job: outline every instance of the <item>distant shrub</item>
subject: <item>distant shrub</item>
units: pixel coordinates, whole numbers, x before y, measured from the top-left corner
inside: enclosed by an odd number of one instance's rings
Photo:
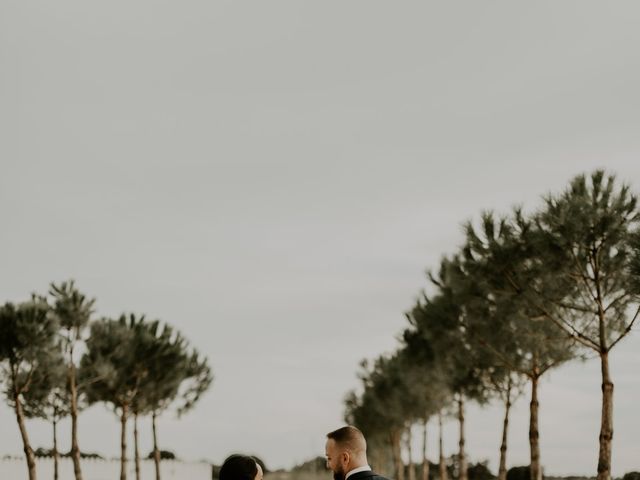
[[[530,466],[519,466],[510,468],[507,472],[507,477],[506,475],[507,480],[530,480]]]
[[[34,453],[35,456],[41,458],[53,457],[53,449],[47,449],[40,447],[35,450]],[[99,454],[90,452],[81,452],[80,454],[81,458],[96,459],[104,459],[104,457]],[[72,453],[68,452],[64,453],[59,451],[59,457],[70,457]]]
[[[35,457],[49,457],[53,456],[52,450],[39,447],[34,452]]]
[[[493,480],[497,477],[492,474],[487,465],[488,461],[473,463],[469,463],[467,468],[468,480]],[[448,477],[452,479],[457,478],[459,474],[457,470],[458,467],[456,462],[457,458],[456,455],[449,458],[447,466]],[[410,466],[405,464],[405,479],[409,477],[409,469],[414,468],[414,474],[416,479],[422,479],[422,463],[415,463]],[[438,480],[439,476],[439,465],[429,461],[429,480]],[[323,466],[322,471],[326,468],[324,465],[327,461],[322,457],[320,457]]]
[[[80,452],[80,456],[81,458],[94,459],[103,459],[105,458],[101,455],[96,453],[90,452]],[[63,455],[66,457],[70,457],[71,456],[71,452],[69,452]]]
[[[160,450],[160,458],[163,460],[174,460],[176,459],[176,455],[172,452],[167,450]],[[153,450],[152,450],[147,457],[148,459],[152,459],[154,458],[154,454]]]
[[[640,480],[640,472],[634,471],[633,471],[625,474],[622,478],[622,480]]]
[[[469,480],[492,480],[496,478],[489,469],[487,465],[488,462],[479,462],[468,466],[468,476]]]

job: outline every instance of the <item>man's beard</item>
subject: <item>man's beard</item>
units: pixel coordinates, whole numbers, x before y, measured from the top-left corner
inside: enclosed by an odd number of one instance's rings
[[[342,467],[343,466],[338,466],[339,470],[337,470],[333,472],[333,476],[334,480],[345,480],[345,473]]]

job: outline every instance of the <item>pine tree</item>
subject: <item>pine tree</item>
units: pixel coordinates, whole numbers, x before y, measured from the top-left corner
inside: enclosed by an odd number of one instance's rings
[[[79,393],[77,374],[77,362],[76,353],[80,344],[84,341],[85,333],[93,311],[94,299],[89,299],[76,288],[74,280],[50,285],[50,294],[53,298],[53,311],[60,325],[67,366],[67,373],[68,377],[67,386],[69,391],[70,413],[72,423],[71,434],[71,457],[73,461],[75,480],[83,480],[80,461],[80,450],[78,440],[78,433]]]
[[[631,330],[640,312],[640,287],[634,278],[634,254],[637,250],[636,235],[640,219],[637,207],[637,198],[626,184],[617,186],[615,176],[598,169],[589,176],[581,175],[574,178],[562,194],[546,196],[544,209],[540,212],[537,219],[542,235],[540,244],[548,257],[553,259],[557,281],[564,295],[549,295],[549,292],[536,291],[536,305],[543,315],[569,337],[574,339],[587,349],[597,353],[600,359],[602,378],[602,406],[597,473],[597,480],[610,480],[613,430],[613,382],[610,372],[610,352]],[[551,303],[556,309],[546,308]]]
[[[54,480],[59,480],[59,455],[57,431],[57,426],[60,420],[70,414],[70,407],[69,392],[67,387],[68,375],[66,362],[59,347],[54,347],[47,355],[46,361],[41,362],[41,371],[37,379],[24,394],[24,410],[26,418],[41,418],[52,423],[53,443],[52,454],[54,461]]]
[[[56,351],[55,337],[58,327],[56,320],[50,313],[49,307],[44,299],[34,296],[31,300],[17,305],[8,302],[0,308],[0,357],[5,371],[6,387],[5,394],[8,403],[14,410],[22,439],[28,470],[29,480],[36,480],[36,469],[34,452],[30,442],[25,423],[25,413],[24,409],[25,395],[33,385],[37,385],[45,375],[46,366]]]
[[[538,388],[540,378],[549,371],[574,357],[575,343],[551,324],[545,321],[540,311],[531,300],[537,295],[564,295],[567,291],[565,285],[557,281],[553,257],[540,248],[540,232],[533,220],[526,218],[521,210],[516,209],[511,217],[498,220],[489,212],[482,215],[481,227],[478,232],[470,223],[466,227],[467,238],[463,253],[463,268],[474,283],[476,294],[485,303],[479,307],[479,312],[468,316],[468,326],[471,336],[483,342],[484,346],[491,351],[504,368],[528,377],[531,388],[529,435],[531,467],[531,480],[542,480],[539,440],[539,407]],[[471,307],[478,310],[478,303],[473,303]]]

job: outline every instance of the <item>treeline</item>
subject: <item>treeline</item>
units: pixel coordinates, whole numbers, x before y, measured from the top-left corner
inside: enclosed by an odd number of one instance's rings
[[[459,447],[456,455],[455,478],[468,480],[467,454],[465,450],[465,404],[471,400],[482,404],[492,401],[502,402],[504,409],[501,443],[496,449],[499,454],[499,480],[506,480],[509,414],[513,402],[526,388],[530,391],[529,434],[531,480],[542,479],[538,423],[542,412],[538,400],[538,383],[549,371],[575,359],[594,356],[600,359],[602,400],[597,467],[597,480],[610,480],[613,430],[613,382],[609,368],[610,353],[632,329],[640,311],[640,241],[638,201],[627,185],[618,183],[614,175],[599,171],[575,177],[564,191],[544,196],[540,207],[530,214],[518,207],[502,217],[489,210],[464,226],[465,242],[457,252],[443,258],[438,269],[428,273],[429,288],[406,314],[407,324],[396,352],[362,364],[360,392],[347,395],[345,420],[360,427],[368,437],[375,465],[392,465],[396,480],[404,480],[403,448],[411,460],[412,427],[422,425],[422,479],[429,479],[429,463],[426,457],[427,425],[433,421],[439,425],[438,479],[447,480],[448,476],[442,445],[442,418],[453,414],[459,423]],[[408,468],[408,480],[415,480],[415,470]]]
[[[175,409],[179,415],[191,409],[212,383],[212,375],[207,359],[199,354],[180,333],[169,325],[134,314],[122,315],[118,318],[93,319],[95,299],[90,299],[78,290],[73,281],[51,284],[48,295],[33,294],[30,299],[20,303],[7,302],[0,307],[0,376],[7,403],[14,411],[23,445],[30,480],[36,480],[35,454],[29,439],[25,419],[40,418],[51,422],[53,433],[54,480],[58,480],[58,465],[57,424],[65,417],[71,417],[71,455],[76,480],[82,480],[78,431],[79,412],[97,402],[111,406],[119,418],[121,427],[121,480],[126,480],[127,421],[133,416],[136,479],[139,480],[138,417],[151,416],[156,479],[160,480],[160,454],[157,437],[157,416],[170,409]]]

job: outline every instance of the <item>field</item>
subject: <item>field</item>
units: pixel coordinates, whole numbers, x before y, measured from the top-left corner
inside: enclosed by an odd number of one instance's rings
[[[316,473],[308,472],[280,472],[270,472],[265,476],[265,480],[332,480],[332,476],[330,472],[320,472]]]
[[[211,466],[206,463],[190,463],[175,461],[162,461],[161,466],[161,480],[211,480]],[[85,480],[115,480],[119,478],[120,472],[120,460],[82,460],[82,467],[83,475]],[[9,459],[0,459],[0,480],[19,480],[28,478],[26,463],[22,458],[13,458]],[[38,480],[48,480],[53,479],[54,464],[52,459],[40,458],[36,460]],[[74,480],[72,461],[68,458],[62,458],[59,464],[59,480]],[[155,471],[153,461],[144,459],[141,463],[141,480],[155,480]],[[128,462],[128,479],[135,479],[134,462]]]

